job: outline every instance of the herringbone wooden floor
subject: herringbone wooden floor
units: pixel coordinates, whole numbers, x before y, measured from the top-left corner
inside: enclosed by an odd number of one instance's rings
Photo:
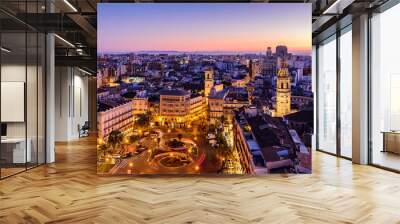
[[[381,170],[373,167],[353,165],[347,160],[340,159],[321,153],[313,153],[313,175],[273,175],[265,177],[129,177],[125,176],[113,177],[100,177],[96,175],[95,139],[87,139],[69,144],[57,144],[57,163],[40,167],[22,174],[0,181],[0,223],[165,223],[327,223],[400,223],[400,175]]]

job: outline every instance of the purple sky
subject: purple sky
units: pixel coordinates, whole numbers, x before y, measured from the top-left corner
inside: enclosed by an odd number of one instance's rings
[[[149,3],[138,4],[134,3],[108,4],[98,4],[98,52],[127,52],[147,50],[151,51],[172,50],[189,52],[200,51],[247,52],[265,52],[268,45],[274,49],[276,45],[283,44],[288,46],[290,52],[307,53],[311,52],[311,4],[293,4],[241,3],[210,3],[206,4],[200,3],[171,4]]]

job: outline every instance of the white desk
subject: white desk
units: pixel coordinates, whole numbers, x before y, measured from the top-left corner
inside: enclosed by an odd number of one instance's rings
[[[2,151],[2,157],[4,158],[3,154],[10,152],[12,152],[8,154],[12,154],[12,161],[8,161],[8,162],[17,163],[22,163],[31,162],[31,156],[32,158],[31,151],[31,139],[28,138],[26,142],[28,143],[25,152],[25,138],[4,138],[6,139],[1,139]],[[8,159],[11,160],[11,158]]]

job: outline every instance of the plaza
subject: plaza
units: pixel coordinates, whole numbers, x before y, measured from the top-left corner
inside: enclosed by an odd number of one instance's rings
[[[209,127],[205,125],[199,120],[183,128],[172,128],[165,126],[159,126],[151,125],[145,128],[139,127],[133,128],[135,131],[129,136],[125,136],[121,148],[123,149],[116,153],[111,153],[99,164],[109,164],[109,170],[104,170],[103,174],[186,174],[213,173],[219,173],[223,172],[224,162],[228,159],[223,151],[233,151],[233,147],[221,148],[211,146],[207,137],[207,131]],[[136,136],[134,139],[130,136]]]

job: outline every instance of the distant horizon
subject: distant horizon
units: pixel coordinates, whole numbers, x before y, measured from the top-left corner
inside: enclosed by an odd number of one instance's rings
[[[182,3],[160,4],[154,3],[117,3],[109,4],[101,2],[98,6],[98,51],[103,53],[112,52],[168,51],[191,52],[217,52],[241,54],[265,52],[268,46],[284,45],[289,46],[289,52],[311,54],[312,39],[311,34],[312,27],[311,4],[281,3],[264,3]]]
[[[96,53],[99,54],[127,54],[131,53],[146,54],[195,54],[202,55],[200,54],[211,55],[235,55],[254,54],[265,54],[267,50],[263,51],[222,51],[218,50],[212,51],[214,50],[208,51],[192,51],[170,50],[139,50],[137,51],[106,51]],[[311,56],[312,52],[311,50],[306,50],[290,51],[288,48],[288,53],[290,53],[296,55],[306,55]],[[271,53],[275,53],[274,51]]]

